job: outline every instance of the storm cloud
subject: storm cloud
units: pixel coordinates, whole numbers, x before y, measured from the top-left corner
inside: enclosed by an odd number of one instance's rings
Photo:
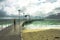
[[[18,11],[20,9],[22,11],[22,13],[20,13],[22,15],[24,13],[28,15],[36,16],[36,15],[39,16],[39,13],[40,15],[44,15],[44,16],[48,15],[49,12],[53,11],[53,9],[55,9],[56,7],[60,7],[60,0],[7,0],[5,1],[5,0],[1,0],[2,3],[4,7],[4,9],[3,10],[6,11],[6,13],[7,15],[16,15],[16,16],[20,16],[18,15]],[[1,8],[1,5],[0,5],[0,8]],[[4,1],[4,3],[2,1]],[[5,6],[4,5],[5,5]],[[40,13],[41,12],[41,13]],[[1,13],[0,13],[1,14]],[[43,13],[43,14],[42,14]]]
[[[46,18],[50,19],[60,19],[60,14],[59,12],[56,16],[56,14],[50,15]]]
[[[6,12],[2,10],[0,10],[0,17],[2,17],[7,16]]]
[[[4,10],[4,1],[6,0],[0,0],[0,17],[4,17],[7,16],[6,12]]]
[[[53,3],[57,1],[58,0],[46,0],[49,2]]]
[[[50,15],[46,17],[49,19],[60,19],[60,7],[54,9],[55,11],[54,13],[53,11],[49,13]]]
[[[0,2],[6,1],[4,0],[0,0]]]

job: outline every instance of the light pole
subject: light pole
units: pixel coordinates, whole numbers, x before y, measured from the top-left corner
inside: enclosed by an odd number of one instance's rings
[[[23,20],[25,20],[25,13],[23,13]]]
[[[20,9],[18,10],[19,14],[19,30],[20,28],[19,32],[20,36],[19,34],[20,37],[20,40],[22,40],[21,37],[21,33],[22,27],[20,25],[20,12],[21,10]]]

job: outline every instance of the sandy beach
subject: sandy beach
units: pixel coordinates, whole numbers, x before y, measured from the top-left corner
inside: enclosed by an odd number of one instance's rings
[[[23,40],[60,40],[60,29],[48,29],[42,30],[36,29],[34,30],[23,30],[22,34],[23,38]]]

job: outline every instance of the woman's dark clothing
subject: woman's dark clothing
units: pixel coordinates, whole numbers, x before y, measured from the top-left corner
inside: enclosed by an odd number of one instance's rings
[[[16,29],[16,20],[14,18],[14,32]]]

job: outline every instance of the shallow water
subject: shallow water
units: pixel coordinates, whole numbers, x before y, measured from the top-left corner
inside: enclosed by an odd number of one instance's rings
[[[3,24],[5,25],[0,25],[0,30],[2,30],[7,27],[13,25],[11,24]]]
[[[26,25],[24,25],[24,28],[27,29],[49,29],[56,28],[60,28],[60,21],[52,20],[48,20],[50,21],[34,21]]]

